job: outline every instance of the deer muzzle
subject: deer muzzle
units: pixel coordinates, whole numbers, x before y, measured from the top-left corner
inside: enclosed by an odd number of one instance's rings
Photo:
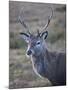
[[[27,55],[31,55],[32,53],[31,49],[30,51],[29,49],[27,52]]]

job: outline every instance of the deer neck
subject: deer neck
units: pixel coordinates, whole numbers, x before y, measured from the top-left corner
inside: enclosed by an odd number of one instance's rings
[[[49,62],[46,57],[45,54],[45,52],[42,52],[44,53],[40,53],[42,54],[38,56],[32,56],[32,60],[31,58],[33,68],[37,75],[38,74],[39,74],[44,77],[48,77],[47,76],[48,71],[47,73],[48,69],[48,66]]]

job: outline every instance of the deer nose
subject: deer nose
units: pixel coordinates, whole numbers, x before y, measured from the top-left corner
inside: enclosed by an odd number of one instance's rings
[[[27,55],[31,55],[32,51],[30,50],[28,50],[27,53]]]

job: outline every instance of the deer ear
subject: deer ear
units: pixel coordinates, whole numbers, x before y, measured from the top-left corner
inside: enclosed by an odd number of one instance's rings
[[[42,33],[41,36],[42,37],[44,38],[42,39],[46,39],[48,35],[48,31],[46,31]]]
[[[22,39],[23,38],[28,44],[29,40],[29,35],[25,33],[20,33]]]

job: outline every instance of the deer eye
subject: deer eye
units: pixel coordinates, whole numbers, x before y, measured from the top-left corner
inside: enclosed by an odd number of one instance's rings
[[[38,41],[37,44],[38,46],[40,43],[40,41]]]

